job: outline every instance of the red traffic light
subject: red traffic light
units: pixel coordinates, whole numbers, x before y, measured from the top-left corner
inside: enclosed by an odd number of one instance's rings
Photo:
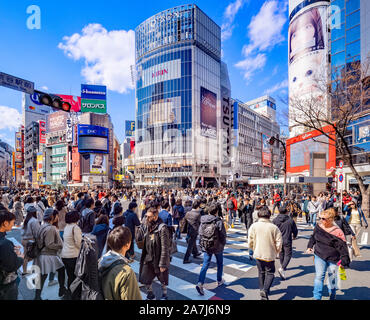
[[[50,94],[35,90],[35,91],[39,96],[39,102],[44,105],[52,107],[56,109],[61,110],[66,112],[70,112],[71,108],[71,104],[67,102],[63,101],[63,99],[56,95]]]
[[[71,104],[67,102],[64,102],[63,100],[62,106],[61,110],[62,109],[63,111],[70,112],[71,108]]]
[[[276,140],[275,137],[271,137],[269,141],[270,146],[271,145],[274,145]]]

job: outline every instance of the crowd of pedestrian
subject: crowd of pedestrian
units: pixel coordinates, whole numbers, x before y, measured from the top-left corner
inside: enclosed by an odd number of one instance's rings
[[[291,193],[287,197],[278,190],[260,193],[255,190],[233,190],[226,188],[168,190],[164,189],[140,190],[124,188],[108,190],[100,188],[96,190],[82,189],[70,191],[13,189],[2,192],[0,207],[0,299],[17,299],[20,277],[28,277],[30,263],[39,269],[39,279],[34,299],[41,300],[44,284],[49,275],[49,284],[59,284],[58,296],[64,299],[142,300],[139,284],[145,287],[147,300],[159,299],[167,301],[170,270],[172,255],[177,252],[177,241],[186,235],[187,248],[183,260],[183,264],[189,264],[194,259],[203,259],[198,281],[193,287],[203,296],[205,279],[213,254],[217,264],[217,285],[221,286],[225,284],[223,277],[223,257],[228,229],[234,228],[237,218],[245,226],[250,259],[255,259],[258,271],[260,295],[262,300],[268,300],[276,271],[275,260],[279,260],[278,274],[284,281],[293,253],[293,242],[298,236],[297,219],[302,218],[313,231],[305,253],[314,255],[315,274],[313,298],[318,300],[322,298],[323,285],[326,272],[328,272],[330,300],[336,297],[338,268],[348,268],[352,259],[360,255],[357,240],[362,228],[368,226],[366,218],[361,208],[362,200],[360,193],[322,193],[315,195]],[[14,226],[21,229],[22,247],[16,247],[5,236]],[[135,261],[135,244],[141,252],[138,278],[129,265]],[[161,283],[162,295],[156,298],[152,286],[155,279]]]

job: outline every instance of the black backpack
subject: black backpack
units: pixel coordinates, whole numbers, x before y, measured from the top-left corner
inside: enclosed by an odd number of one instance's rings
[[[217,248],[218,240],[217,221],[219,220],[213,220],[212,222],[208,223],[202,223],[199,232],[200,237],[200,241],[199,243],[202,250],[207,251],[205,252],[211,251]]]
[[[81,213],[82,211],[85,207],[85,200],[83,199],[79,199],[76,203],[75,208],[77,211]]]
[[[234,209],[234,204],[232,200],[230,198],[227,202],[227,209],[232,209],[230,210]]]
[[[70,288],[72,300],[104,300],[104,298],[101,287],[101,282],[99,278],[98,265],[98,256],[99,252],[97,243],[96,236],[90,234],[86,234],[82,236],[81,248],[77,259],[74,273],[75,273],[76,278],[71,284]]]

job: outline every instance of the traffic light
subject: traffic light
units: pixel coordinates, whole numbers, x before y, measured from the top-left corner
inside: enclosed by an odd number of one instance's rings
[[[67,102],[63,101],[63,99],[59,96],[35,90],[35,93],[37,93],[39,97],[39,102],[44,105],[49,106],[62,111],[69,112],[70,112],[71,108],[71,104]]]
[[[272,136],[269,141],[270,146],[271,145],[274,145],[276,140],[276,138]]]

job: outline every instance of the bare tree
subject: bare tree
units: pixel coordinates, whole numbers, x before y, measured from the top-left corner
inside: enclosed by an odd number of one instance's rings
[[[319,131],[323,135],[328,138],[329,144],[335,145],[337,154],[351,170],[358,183],[363,198],[362,203],[362,207],[365,213],[369,216],[369,204],[370,188],[364,184],[364,180],[359,173],[355,165],[355,149],[351,146],[352,142],[348,138],[348,126],[355,120],[369,113],[370,107],[370,64],[368,59],[362,65],[359,61],[347,63],[345,67],[337,70],[331,77],[331,81],[328,83],[326,75],[314,78],[314,93],[302,96],[290,96],[289,102],[290,106],[289,118],[292,124],[290,130],[297,127],[302,128],[304,132],[315,130]],[[329,126],[331,130],[323,130]]]

